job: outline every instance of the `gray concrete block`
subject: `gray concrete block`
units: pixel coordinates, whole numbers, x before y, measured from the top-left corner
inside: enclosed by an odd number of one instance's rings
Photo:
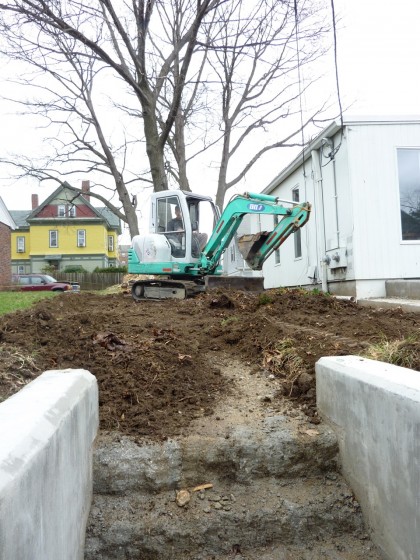
[[[419,557],[420,537],[418,526],[420,483],[420,373],[407,369],[354,356],[321,358],[316,365],[317,399],[319,413],[329,422],[338,435],[343,473],[358,498],[368,524],[372,529],[372,539],[384,552],[385,556],[391,560],[413,560]]]
[[[386,290],[386,295],[388,298],[393,297],[411,299],[416,299],[420,300],[420,279],[413,279],[411,280],[388,280],[385,282]]]
[[[96,378],[85,370],[63,370],[45,372],[19,392],[0,405],[0,560],[82,560],[84,556],[84,540],[92,493],[92,444],[98,428],[98,396]]]

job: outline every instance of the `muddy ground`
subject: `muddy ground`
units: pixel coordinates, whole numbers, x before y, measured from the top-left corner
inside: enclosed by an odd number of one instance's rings
[[[364,307],[320,293],[297,290],[272,290],[259,294],[215,291],[186,300],[134,302],[129,294],[96,295],[89,293],[65,294],[43,301],[33,308],[0,317],[0,400],[4,400],[46,369],[85,368],[97,377],[100,395],[100,426],[103,433],[115,430],[142,440],[161,440],[187,433],[193,419],[211,415],[215,407],[226,395],[235,393],[235,383],[226,377],[214,357],[219,354],[245,366],[252,375],[265,376],[276,384],[275,396],[268,398],[270,409],[300,409],[314,425],[320,421],[316,413],[315,364],[320,357],[352,354],[365,355],[374,348],[397,348],[393,361],[420,371],[420,314],[408,313],[399,309],[383,310]]]

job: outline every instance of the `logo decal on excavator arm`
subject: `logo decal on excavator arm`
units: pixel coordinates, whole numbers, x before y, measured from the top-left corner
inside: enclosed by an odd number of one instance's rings
[[[249,203],[247,206],[247,208],[251,211],[256,212],[260,212],[264,210],[266,205],[254,203]]]

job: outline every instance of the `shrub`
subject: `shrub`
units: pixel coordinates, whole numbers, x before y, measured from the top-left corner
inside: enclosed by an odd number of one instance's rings
[[[84,273],[88,271],[83,267],[84,266],[79,265],[69,265],[65,267],[63,271],[65,273]]]
[[[44,274],[53,275],[57,272],[57,268],[51,265],[46,265],[41,269],[41,273]]]
[[[257,303],[259,306],[273,303],[273,299],[268,295],[265,293],[263,293],[259,295]]]
[[[94,270],[95,273],[122,273],[126,274],[128,270],[127,266],[122,266],[118,267],[114,267],[104,268],[96,267]]]

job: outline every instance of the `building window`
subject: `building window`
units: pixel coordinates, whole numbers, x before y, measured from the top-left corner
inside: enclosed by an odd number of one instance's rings
[[[57,213],[58,217],[65,217],[66,214],[66,210],[65,205],[58,205],[57,209]]]
[[[402,236],[402,241],[416,241],[420,240],[420,149],[398,149],[397,152],[400,205]]]
[[[49,233],[49,247],[52,248],[58,248],[58,231],[56,230],[50,230]]]
[[[114,250],[114,237],[111,235],[109,235],[108,238],[108,250],[109,252],[113,252]]]
[[[231,246],[230,251],[230,257],[231,262],[236,262],[236,253],[235,246],[234,242]]]
[[[68,216],[71,217],[76,217],[76,206],[74,205],[70,205],[68,211]]]
[[[20,253],[24,253],[25,251],[25,237],[21,236],[18,236],[17,239],[17,252]]]
[[[80,247],[86,247],[86,230],[77,230],[77,246]]]
[[[295,258],[301,258],[302,256],[301,235],[301,229],[298,229],[294,234],[294,242]],[[298,203],[299,201],[299,189],[298,187],[293,189],[292,194],[292,199],[293,201]]]
[[[24,266],[25,265],[19,265],[18,268],[18,274],[23,274],[25,273]]]
[[[274,251],[275,265],[280,264],[280,248],[279,248]],[[274,228],[276,228],[279,223],[280,220],[278,215],[275,215],[273,216],[274,220]]]

